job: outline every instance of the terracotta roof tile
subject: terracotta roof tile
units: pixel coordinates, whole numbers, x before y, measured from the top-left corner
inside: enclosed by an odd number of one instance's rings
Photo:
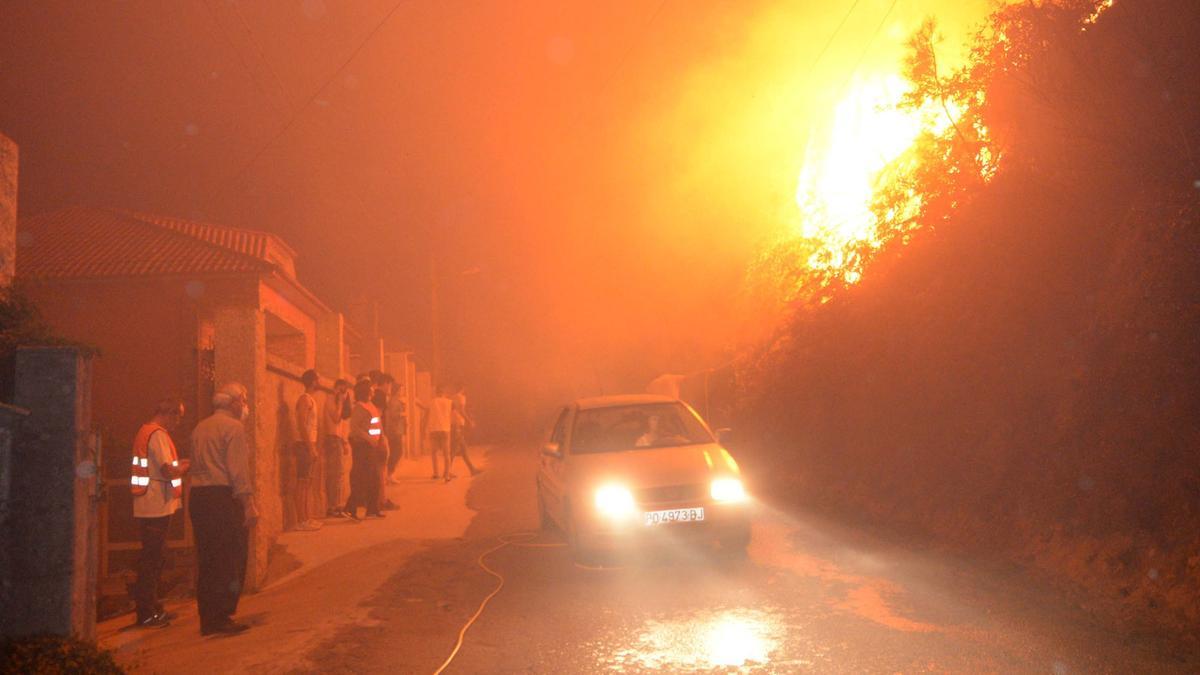
[[[291,265],[291,250],[273,235],[112,209],[73,207],[21,220],[19,224],[16,269],[18,279],[91,278],[186,274],[261,272]],[[284,261],[270,254],[273,246],[287,256]]]

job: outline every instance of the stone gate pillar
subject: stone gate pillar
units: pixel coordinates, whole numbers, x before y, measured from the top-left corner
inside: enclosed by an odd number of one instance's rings
[[[0,594],[0,633],[7,635],[49,633],[94,639],[98,561],[97,512],[99,477],[98,455],[91,441],[91,362],[75,347],[36,347],[18,349],[15,361],[14,403],[27,411],[11,446],[8,508],[1,538],[7,552]]]

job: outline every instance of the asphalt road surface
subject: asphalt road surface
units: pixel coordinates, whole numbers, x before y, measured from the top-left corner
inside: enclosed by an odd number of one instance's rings
[[[445,673],[761,672],[898,673],[946,672],[1115,673],[1200,672],[1197,656],[1106,625],[1059,593],[1026,579],[1021,573],[909,548],[831,522],[759,505],[749,555],[733,560],[717,552],[670,546],[611,559],[602,570],[575,565],[558,532],[538,533],[488,554],[486,563],[502,575],[506,583],[467,632],[465,642]],[[345,629],[306,656],[323,672],[434,672],[450,654],[459,631],[498,582],[477,566],[477,557],[498,545],[505,534],[537,530],[533,483],[537,457],[534,445],[523,448],[497,448],[491,453],[489,470],[473,483],[468,504],[479,512],[463,540],[434,545],[407,559],[368,603],[370,620]],[[362,555],[386,555],[386,547]]]

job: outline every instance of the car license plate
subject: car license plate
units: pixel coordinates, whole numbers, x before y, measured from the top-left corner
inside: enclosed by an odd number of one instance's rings
[[[644,525],[651,526],[662,524],[678,522],[686,522],[703,521],[705,516],[703,507],[673,509],[644,512]]]

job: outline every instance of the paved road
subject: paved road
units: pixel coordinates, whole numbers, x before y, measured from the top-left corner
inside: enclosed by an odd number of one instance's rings
[[[1082,672],[1200,672],[1200,662],[1100,625],[1092,616],[1012,572],[1003,574],[964,561],[908,550],[832,523],[760,506],[749,555],[745,560],[729,560],[700,550],[666,550],[616,562],[606,570],[575,566],[559,535],[540,533],[532,543],[548,546],[507,546],[487,556],[488,564],[505,576],[505,585],[467,634],[465,644],[446,673],[515,672],[563,673],[584,672],[983,672],[1077,673]],[[433,672],[451,651],[459,628],[497,583],[476,565],[477,556],[496,546],[500,535],[536,528],[533,487],[536,456],[530,449],[496,448],[488,472],[476,479],[467,499],[480,512],[462,540],[433,546],[409,558],[368,602],[370,621],[346,628],[307,656],[324,672]]]

